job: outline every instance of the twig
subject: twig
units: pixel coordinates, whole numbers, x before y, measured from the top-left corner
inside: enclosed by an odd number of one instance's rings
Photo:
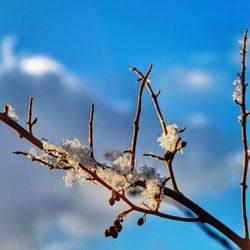
[[[162,114],[160,108],[157,97],[158,97],[160,93],[158,90],[157,94],[154,94],[154,93],[149,82],[150,81],[146,81],[146,86],[149,92],[153,103],[158,117],[160,123],[164,134],[167,135],[167,128]],[[166,159],[165,164],[167,168],[168,174],[170,175],[171,179],[172,185],[175,191],[179,192],[179,191],[175,178],[174,172],[172,168],[172,164],[173,156],[171,160],[172,161],[167,160]],[[144,77],[142,73],[134,67],[129,67],[130,70],[140,77],[140,79],[143,79]],[[166,157],[166,154],[165,155]]]
[[[90,155],[92,159],[93,157],[94,159],[93,146],[93,122],[94,108],[94,104],[92,104],[91,107],[90,116],[88,126],[88,144],[91,151]]]
[[[167,134],[167,131],[165,122],[160,109],[157,98],[159,96],[160,92],[160,89],[155,95],[150,85],[149,81],[146,81],[146,86],[149,92],[151,97],[156,111],[161,125],[164,133]],[[129,67],[130,70],[140,77],[140,80],[144,78],[144,75],[138,70],[134,67]]]
[[[155,158],[162,161],[166,161],[165,160],[163,157],[150,153],[144,153],[143,156],[145,156]]]
[[[142,95],[144,87],[147,82],[147,79],[149,75],[151,72],[153,65],[150,65],[145,75],[145,77],[144,75],[142,81],[138,94],[137,105],[137,109],[134,122],[133,123],[133,129],[132,144],[130,150],[130,161],[131,169],[133,170],[135,166],[135,156],[136,150],[137,138],[139,127],[139,123],[141,111],[141,103]]]
[[[32,121],[32,108],[33,100],[33,96],[30,96],[30,99],[28,109],[28,119],[26,123],[28,126],[28,130],[31,135],[32,133],[32,129],[33,125],[37,123],[38,120],[37,117],[33,120],[35,121]]]
[[[246,30],[244,34],[242,45],[241,56],[241,73],[240,77],[242,89],[242,101],[240,105],[241,109],[241,122],[242,142],[244,155],[242,173],[242,177],[240,185],[241,185],[241,196],[242,216],[244,232],[245,239],[249,239],[248,221],[246,207],[246,197],[247,181],[247,177],[249,158],[248,150],[247,135],[246,127],[247,125],[247,114],[248,116],[246,109],[246,87],[247,87],[245,78],[246,64],[245,66],[246,49],[246,45],[248,37],[247,36],[248,31]]]
[[[47,166],[50,170],[56,168],[54,165],[48,162],[44,161],[41,159],[37,158],[33,156],[30,156],[29,153],[20,151],[16,151],[12,153],[18,155],[23,155],[31,159],[31,161],[37,162],[41,164],[42,165]]]

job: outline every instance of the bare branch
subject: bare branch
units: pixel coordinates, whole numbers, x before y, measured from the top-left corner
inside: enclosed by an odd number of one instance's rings
[[[135,163],[135,156],[136,150],[137,138],[139,127],[139,123],[141,111],[141,103],[142,95],[144,87],[147,82],[147,79],[149,75],[151,72],[153,65],[150,65],[144,77],[143,78],[138,94],[137,109],[134,122],[133,123],[133,130],[132,143],[130,151],[131,152],[130,157],[130,165],[132,166],[132,170],[134,169]]]
[[[246,67],[245,63],[246,53],[246,45],[248,37],[247,38],[248,31],[246,30],[244,34],[242,45],[241,56],[241,73],[240,77],[242,89],[242,102],[240,103],[241,113],[241,122],[242,142],[244,155],[242,173],[242,177],[240,185],[241,185],[241,196],[242,216],[244,232],[245,239],[249,239],[248,221],[246,207],[246,198],[247,180],[247,176],[249,160],[248,146],[247,139],[247,133],[246,129],[247,123],[247,118],[248,114],[246,108],[246,88],[247,86],[245,76]]]
[[[91,107],[90,116],[88,126],[89,130],[88,131],[88,141],[89,147],[91,151],[91,157],[94,158],[93,149],[93,124],[94,108],[94,104],[92,104]]]
[[[158,97],[160,93],[159,90],[157,94],[154,94],[154,93],[150,85],[149,81],[146,81],[146,85],[151,97],[153,103],[160,123],[164,134],[167,135],[167,128],[162,114],[160,108],[157,97]],[[175,191],[179,191],[175,178],[174,172],[172,168],[172,163],[174,156],[173,154],[173,158],[172,156],[171,160],[166,160],[165,163],[169,176],[170,174],[172,185]],[[130,67],[128,68],[142,79],[144,77],[142,73],[134,67]],[[166,157],[167,153],[167,151],[165,154]]]
[[[144,153],[143,156],[145,156],[155,158],[162,161],[166,161],[165,160],[163,157],[150,153]]]
[[[30,99],[28,109],[28,119],[26,123],[28,126],[28,130],[31,135],[32,133],[32,129],[33,125],[37,123],[38,120],[37,117],[33,120],[35,121],[32,121],[32,108],[33,100],[33,96],[30,96]]]

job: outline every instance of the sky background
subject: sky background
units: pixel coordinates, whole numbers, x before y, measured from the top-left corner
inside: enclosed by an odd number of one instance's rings
[[[232,99],[233,83],[240,69],[239,42],[246,27],[250,28],[250,2],[246,0],[174,1],[111,1],[21,0],[0,0],[0,105],[11,104],[19,116],[21,124],[25,124],[29,95],[34,96],[34,112],[39,118],[33,133],[39,138],[45,138],[58,145],[62,139],[78,138],[83,143],[87,143],[87,126],[90,104],[94,101],[96,109],[94,123],[95,155],[99,161],[105,162],[104,153],[110,150],[122,151],[130,146],[138,86],[135,75],[128,70],[128,66],[135,66],[144,73],[150,64],[154,65],[150,78],[155,91],[161,89],[159,100],[167,124],[175,123],[180,127],[187,127],[183,137],[189,143],[183,154],[177,155],[174,165],[177,180],[182,192],[242,235],[240,206],[241,150],[240,128],[237,119],[239,111]],[[14,150],[29,150],[31,145],[21,140],[8,128],[0,123],[0,194],[1,198],[0,215],[0,247],[4,250],[80,250],[140,249],[149,250],[223,250],[222,246],[208,237],[194,224],[167,221],[149,216],[145,225],[139,228],[136,224],[138,214],[130,215],[124,223],[124,229],[117,240],[104,238],[103,231],[110,226],[115,216],[125,207],[121,204],[111,209],[108,205],[109,194],[98,187],[74,185],[73,189],[65,189],[61,172],[51,171],[11,154]],[[164,166],[155,161],[142,158],[141,153],[150,152],[162,153],[156,142],[161,130],[149,96],[145,91],[138,143],[138,165],[146,163],[157,168],[164,174]],[[177,213],[174,209],[164,204],[169,213]]]

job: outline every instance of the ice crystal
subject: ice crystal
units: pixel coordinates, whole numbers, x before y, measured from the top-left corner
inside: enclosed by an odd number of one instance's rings
[[[165,128],[167,128],[167,134],[163,133],[162,134],[157,140],[160,144],[160,147],[167,151],[174,152],[176,148],[177,150],[181,148],[181,141],[178,141],[180,137],[179,135],[178,128],[175,123],[171,125],[169,125]],[[177,143],[178,142],[178,145],[176,145]]]
[[[240,77],[238,77],[233,83],[233,85],[235,85],[234,91],[232,96],[233,98],[233,100],[237,101],[240,105],[242,102],[242,82]]]
[[[113,161],[113,167],[118,171],[124,174],[126,174],[130,172],[132,167],[130,163],[130,161],[129,154],[123,154]]]
[[[146,188],[142,193],[147,202],[147,204],[151,209],[155,210],[157,207],[158,202],[160,198],[161,188],[161,184],[158,180],[154,179],[148,179],[146,182]]]
[[[7,106],[7,114],[12,120],[17,121],[18,121],[19,118],[15,112],[15,110],[12,106],[8,104],[9,105],[5,105]]]

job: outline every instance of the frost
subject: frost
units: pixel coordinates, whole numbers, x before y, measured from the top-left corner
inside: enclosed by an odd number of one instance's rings
[[[127,190],[139,192],[144,196],[147,206],[151,209],[156,209],[159,201],[163,180],[154,168],[149,167],[145,165],[141,167],[137,167],[132,170],[129,159],[129,154],[123,154],[114,160],[111,167],[97,162],[91,156],[91,151],[88,146],[80,144],[79,140],[73,139],[75,140],[64,140],[60,146],[55,146],[47,141],[43,141],[43,153],[39,155],[35,149],[31,149],[27,156],[29,159],[38,161],[40,164],[55,168],[65,169],[65,176],[62,177],[66,187],[72,187],[73,183],[77,181],[81,186],[87,182],[95,182],[94,177],[89,173],[92,172],[114,189],[119,190]],[[176,125],[168,126],[170,134],[173,133],[172,128],[178,133]],[[139,181],[141,183],[145,183],[144,187],[138,186]]]
[[[240,77],[238,77],[233,83],[233,85],[235,85],[234,91],[232,96],[234,101],[238,102],[240,105],[242,102],[242,82]]]
[[[72,169],[67,170],[65,176],[63,177],[64,183],[65,181],[65,186],[68,187],[72,187],[72,184],[75,182],[76,178],[76,173],[75,169],[72,168]]]
[[[17,121],[18,121],[19,118],[15,112],[15,110],[16,109],[12,108],[12,106],[8,104],[7,106],[6,104],[7,110],[7,114],[12,120]]]
[[[155,178],[155,177],[160,179],[160,173],[157,173],[156,169],[151,167],[149,167],[145,165],[141,167],[140,167],[138,171],[139,175],[143,176],[146,179],[151,178]]]
[[[147,202],[147,204],[150,208],[154,210],[158,208],[157,207],[160,197],[161,191],[161,184],[158,180],[154,179],[150,179],[146,181],[146,188],[142,193]]]
[[[177,146],[177,150],[181,148],[182,146],[181,147],[182,142],[181,141],[178,142],[180,136],[179,135],[178,128],[175,123],[171,125],[169,125],[165,128],[167,128],[167,134],[163,133],[162,134],[157,140],[160,144],[160,147],[167,151],[174,152]],[[177,141],[178,143],[178,145],[175,144],[177,144]]]
[[[77,180],[80,185],[84,185],[86,181],[86,179],[90,177],[89,174],[84,171],[80,168],[79,167],[77,168],[72,168],[66,171],[66,173],[63,179],[65,183],[66,188],[70,187],[71,188],[74,182]]]
[[[124,174],[128,174],[131,171],[132,167],[130,163],[130,159],[129,154],[123,154],[123,155],[118,157],[117,159],[113,161],[113,167],[118,171]]]

